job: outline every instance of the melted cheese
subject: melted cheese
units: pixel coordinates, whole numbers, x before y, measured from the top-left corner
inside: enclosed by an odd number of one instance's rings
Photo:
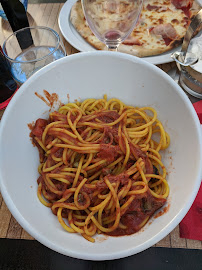
[[[181,38],[185,35],[187,26],[187,21],[188,19],[184,13],[181,9],[177,9],[171,4],[170,0],[151,0],[143,2],[144,4],[139,24],[136,27],[131,35],[137,37],[142,42],[142,46],[146,48],[150,49],[158,44],[158,47],[162,47],[162,48],[166,46],[165,42],[162,37],[163,36],[150,34],[149,28],[150,29],[160,24],[166,24],[170,23],[175,29],[177,33],[177,39]],[[146,9],[148,4],[152,6],[157,6],[160,8],[150,10]],[[166,11],[165,9],[166,6]]]
[[[172,48],[172,42],[170,45],[166,45],[165,40],[159,35],[151,34],[151,29],[159,25],[167,24],[171,24],[174,28],[177,34],[176,40],[181,40],[184,36],[188,27],[190,20],[181,9],[177,9],[171,2],[171,0],[144,0],[143,8],[139,22],[130,35],[128,45],[126,40],[126,44],[120,44],[119,51],[139,56],[140,57],[151,55],[156,55],[164,52]],[[99,11],[95,10],[94,1],[91,2],[90,11],[90,15],[96,22],[94,25],[94,32],[98,32],[102,42],[92,33],[85,19],[82,9],[80,0],[73,7],[73,14],[71,11],[71,21],[78,31],[86,41],[96,48],[103,50],[105,47],[104,43],[106,31],[112,28],[117,29],[116,21],[119,24],[120,40],[124,37],[122,33],[127,32],[127,20],[130,16],[131,0],[122,0],[121,8],[122,13],[118,12],[115,12],[116,8],[112,3],[105,2],[104,11],[102,6],[100,6]],[[196,6],[194,7],[195,1],[190,11],[195,15],[200,8]],[[148,10],[147,5],[158,7],[155,9]],[[133,46],[132,40],[136,40],[135,41]],[[100,1],[104,0],[97,0],[96,4]],[[113,20],[115,24],[113,28],[113,24],[112,26]]]

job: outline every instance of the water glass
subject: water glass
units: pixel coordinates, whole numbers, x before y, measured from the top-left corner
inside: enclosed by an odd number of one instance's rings
[[[67,55],[63,44],[57,32],[50,28],[46,27],[28,27],[22,29],[15,32],[6,39],[3,45],[2,49],[5,56],[10,63],[11,73],[13,77],[20,85],[26,81],[30,76],[43,67],[52,62]]]

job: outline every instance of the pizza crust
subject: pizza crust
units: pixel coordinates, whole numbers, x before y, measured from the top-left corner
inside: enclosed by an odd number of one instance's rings
[[[191,22],[181,9],[177,9],[172,5],[171,7],[170,0],[145,0],[141,18],[138,25],[134,29],[130,36],[135,37],[141,42],[141,45],[132,45],[120,44],[118,50],[120,52],[131,54],[139,57],[143,57],[157,55],[161,54],[168,51],[181,44],[189,24]],[[80,1],[77,1],[73,6],[71,10],[70,19],[71,22],[75,28],[79,33],[90,45],[99,50],[106,50],[105,44],[100,41],[92,32],[88,25],[83,12],[82,6]],[[166,46],[165,42],[161,36],[153,35],[149,33],[148,28],[154,27],[160,23],[163,24],[171,24],[175,29],[177,33],[177,39],[171,41],[169,45]],[[168,11],[154,12],[153,10],[149,11],[146,8],[149,2],[150,5],[156,5],[168,7]],[[190,8],[191,17],[195,16],[200,9],[200,7],[195,1],[191,9]],[[169,10],[172,8],[174,10]]]
[[[82,37],[91,45],[95,48],[99,50],[103,50],[105,47],[105,45],[93,34],[86,21],[83,11],[82,6],[80,1],[77,1],[73,6],[71,10],[70,16],[70,20],[72,24]]]
[[[130,46],[128,45],[121,44],[118,49],[119,52],[127,53],[141,58],[144,57],[158,55],[166,52],[174,48],[179,46],[182,42],[181,40],[175,40],[171,45],[166,47],[168,48],[163,48],[155,47],[155,45],[149,53],[147,48],[135,45]]]

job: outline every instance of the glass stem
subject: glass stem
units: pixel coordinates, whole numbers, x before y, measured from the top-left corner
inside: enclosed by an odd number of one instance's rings
[[[119,47],[115,45],[115,46],[110,45],[106,45],[108,50],[108,51],[112,51],[117,52],[118,48]]]

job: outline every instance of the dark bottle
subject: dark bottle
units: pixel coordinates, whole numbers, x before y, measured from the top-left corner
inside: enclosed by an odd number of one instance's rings
[[[26,11],[24,5],[18,0],[0,0],[0,2],[9,22],[10,25],[13,31],[14,32],[23,28],[29,27],[29,24]],[[33,44],[33,40],[29,29],[28,29],[22,33],[20,32],[16,35],[19,44],[21,48],[21,49],[25,49],[32,45]]]
[[[8,63],[3,54],[1,47],[0,48],[0,110],[5,108],[8,104],[12,96],[17,89],[17,84],[12,77],[10,72]]]

